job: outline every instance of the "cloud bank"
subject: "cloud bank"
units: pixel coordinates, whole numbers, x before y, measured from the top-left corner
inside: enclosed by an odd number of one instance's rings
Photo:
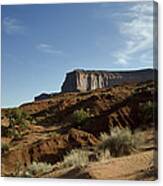
[[[131,6],[133,7],[128,8],[128,10],[123,13],[114,13],[116,17],[120,16],[121,22],[118,23],[119,31],[123,39],[123,47],[119,49],[119,50],[115,52],[114,56],[116,59],[116,63],[124,65],[128,64],[130,60],[135,60],[135,62],[138,58],[140,62],[144,64],[150,64],[153,59],[153,3],[151,2],[145,3],[139,2],[141,3]]]
[[[57,50],[51,45],[44,43],[41,43],[35,47],[40,51],[45,53],[59,55],[63,54],[61,50]]]
[[[13,34],[20,34],[24,32],[25,28],[23,24],[17,19],[9,17],[5,17],[2,22],[2,27],[5,32],[6,33],[10,35]]]

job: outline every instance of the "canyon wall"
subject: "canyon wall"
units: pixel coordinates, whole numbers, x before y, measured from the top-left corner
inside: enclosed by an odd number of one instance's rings
[[[149,80],[154,80],[155,78],[155,74],[156,70],[150,69],[142,69],[144,70],[140,70],[120,71],[91,71],[79,70],[75,70],[66,74],[66,77],[61,88],[61,91],[64,92],[77,92],[88,91],[93,90],[99,88],[104,88],[111,87],[114,85],[119,85],[124,83],[141,82]]]

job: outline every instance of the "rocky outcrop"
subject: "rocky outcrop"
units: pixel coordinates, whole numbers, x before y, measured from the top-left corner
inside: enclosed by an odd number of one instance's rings
[[[19,144],[19,148],[15,147],[14,147],[9,151],[2,156],[2,175],[5,176],[13,176],[17,173],[16,171],[21,168],[23,170],[29,166],[32,162],[45,162],[53,164],[62,160],[64,155],[72,149],[75,148],[80,148],[84,146],[90,147],[99,143],[99,140],[91,134],[77,129],[71,128],[68,132],[67,134],[44,138],[43,135],[41,139],[37,139],[37,137],[31,137],[35,135],[36,134],[30,134],[29,133],[31,142],[30,141],[26,142],[24,142],[22,138],[18,140],[22,140]],[[45,135],[46,131],[44,131]]]
[[[43,99],[48,99],[49,98],[49,94],[45,93],[44,93],[40,94],[40,95],[35,97],[34,100],[36,101],[45,100]]]
[[[1,140],[3,145],[2,150],[2,176],[17,176],[24,171],[34,162],[38,162],[49,163],[55,166],[61,163],[62,164],[64,156],[72,150],[77,148],[90,151],[95,153],[89,155],[89,161],[97,161],[96,150],[100,141],[98,140],[101,133],[109,133],[112,127],[117,127],[121,128],[125,127],[129,128],[133,131],[143,131],[145,139],[145,146],[143,145],[142,150],[156,149],[157,147],[155,136],[157,129],[157,87],[156,82],[152,81],[147,82],[139,83],[134,83],[116,86],[108,89],[97,89],[97,90],[84,93],[62,93],[57,95],[50,99],[25,104],[20,107],[19,108],[31,115],[35,122],[23,128],[17,122],[14,127],[7,124],[9,109],[2,109],[2,138]],[[74,112],[82,109],[87,112],[88,116],[85,121],[81,124],[75,122],[73,115]],[[53,168],[55,176],[52,177],[61,177],[54,171],[61,171]],[[63,174],[67,178],[70,176]],[[107,174],[106,178],[111,174]],[[135,160],[131,163],[134,164]],[[121,166],[119,163],[117,166]]]
[[[45,100],[52,97],[57,95],[59,93],[49,93],[51,94],[45,93],[41,93],[41,94],[35,97],[34,96],[34,101],[38,101]]]
[[[77,92],[88,91],[93,90],[99,88],[104,88],[111,87],[114,85],[119,85],[124,83],[141,82],[149,80],[154,80],[155,78],[155,74],[156,70],[150,69],[142,69],[144,70],[116,71],[91,71],[79,70],[75,70],[71,72],[67,73],[66,78],[61,88],[62,92]]]

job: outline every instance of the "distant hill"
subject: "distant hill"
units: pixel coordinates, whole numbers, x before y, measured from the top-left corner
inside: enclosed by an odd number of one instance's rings
[[[66,74],[66,77],[61,88],[61,92],[84,92],[94,90],[100,88],[107,88],[111,87],[115,85],[120,85],[128,83],[135,83],[144,82],[148,80],[156,80],[157,78],[157,70],[155,69],[148,69],[134,70],[122,71],[118,71],[90,70],[86,70],[78,69],[73,71]],[[35,101],[38,101],[50,98],[57,94],[58,93],[52,93],[50,94],[44,93],[41,94],[35,97]]]

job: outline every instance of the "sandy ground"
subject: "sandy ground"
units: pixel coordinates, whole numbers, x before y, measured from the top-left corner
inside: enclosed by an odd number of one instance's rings
[[[137,154],[119,158],[115,158],[107,162],[90,164],[86,169],[86,170],[91,176],[92,177],[96,179],[138,179],[139,176],[140,178],[142,174],[143,177],[143,173],[146,174],[148,174],[154,165],[155,161],[154,160],[156,156],[156,152],[152,150],[150,151],[144,152]]]
[[[152,150],[144,152],[142,152],[135,154],[118,158],[113,158],[104,162],[91,163],[85,168],[81,170],[82,169],[73,169],[73,168],[62,170],[55,171],[45,176],[46,177],[70,178],[81,178],[86,179],[88,178],[93,179],[122,180],[153,180],[157,179],[156,169],[153,167],[157,167],[157,163],[156,159],[157,155],[156,151]]]

